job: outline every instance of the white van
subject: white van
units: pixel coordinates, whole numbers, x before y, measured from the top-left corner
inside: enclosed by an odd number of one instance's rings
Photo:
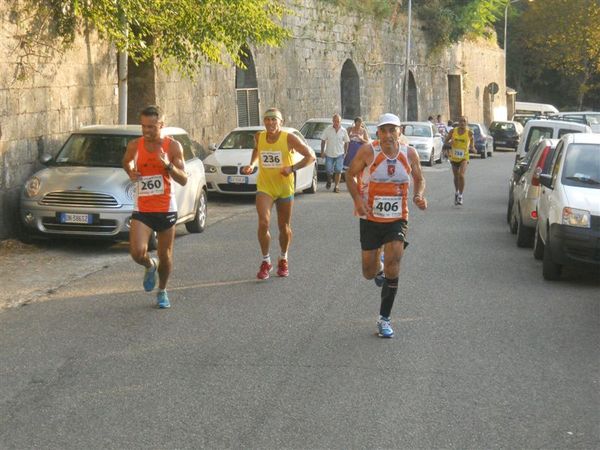
[[[518,160],[524,157],[529,150],[535,148],[540,139],[548,138],[549,139],[560,139],[563,135],[571,133],[592,133],[592,129],[587,125],[570,121],[543,119],[532,119],[527,122],[524,128],[517,150],[516,159]]]
[[[515,104],[515,114],[527,115],[536,116],[553,115],[559,112],[557,108],[550,104],[537,103],[533,102],[519,102],[518,100]]]

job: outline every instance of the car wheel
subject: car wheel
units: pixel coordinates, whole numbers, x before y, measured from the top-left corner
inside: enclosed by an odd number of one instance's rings
[[[555,263],[552,258],[552,254],[550,244],[549,242],[545,247],[543,258],[543,276],[545,280],[554,281],[559,280],[562,270],[562,265]]]
[[[432,149],[429,160],[426,163],[426,165],[432,167],[434,164],[434,154],[433,149]]]
[[[509,227],[511,234],[516,234],[517,232],[518,227],[517,218],[514,209],[515,209],[515,205],[513,203],[509,213],[510,214],[509,221]]]
[[[155,231],[153,231],[149,239],[147,249],[149,251],[153,251],[157,250],[158,245],[157,234]]]
[[[311,186],[302,192],[312,194],[316,193],[318,184],[318,175],[316,165],[313,171],[313,174]]]
[[[525,226],[524,225],[520,214],[519,212],[517,219],[517,228],[516,232],[517,236],[517,246],[523,248],[532,246],[534,234],[534,230]]]
[[[544,250],[544,244],[539,234],[539,226],[536,226],[534,233],[533,255],[535,259],[540,260],[543,258]]]
[[[198,200],[198,204],[194,218],[192,221],[185,223],[186,230],[190,233],[199,233],[203,232],[206,226],[207,216],[207,196],[206,191],[202,188],[200,196]]]

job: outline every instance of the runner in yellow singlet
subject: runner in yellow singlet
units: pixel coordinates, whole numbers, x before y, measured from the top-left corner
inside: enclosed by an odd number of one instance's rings
[[[277,276],[284,277],[289,276],[288,259],[288,251],[292,235],[291,224],[291,219],[294,196],[294,172],[313,163],[315,159],[309,147],[293,134],[282,131],[283,118],[281,112],[275,108],[270,108],[265,113],[262,119],[266,130],[257,133],[255,137],[255,145],[249,165],[242,168],[242,173],[251,175],[258,164],[256,206],[258,217],[258,238],[263,258],[256,278],[263,280],[268,278],[273,268],[269,252],[271,236],[269,231],[272,206],[276,205],[281,253],[278,262]],[[304,158],[293,165],[292,154],[296,150]]]
[[[475,153],[473,132],[467,126],[467,117],[461,116],[458,122],[458,126],[452,129],[447,136],[445,140],[445,145],[450,147],[449,156],[452,168],[455,191],[455,205],[463,205],[463,193],[465,185],[465,174],[467,166],[469,162],[469,153]]]

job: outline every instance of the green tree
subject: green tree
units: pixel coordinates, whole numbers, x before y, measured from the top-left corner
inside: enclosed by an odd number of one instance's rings
[[[598,88],[598,81],[600,73],[600,5],[597,0],[536,0],[525,10],[518,25],[521,38],[520,43],[524,51],[524,60],[534,61],[538,71],[533,76],[540,76],[550,69],[575,84],[578,108],[582,107],[588,95]]]
[[[50,0],[16,0],[12,8],[10,17],[21,26],[18,36],[21,61],[43,56],[51,51],[61,51],[71,45],[77,33],[90,29],[96,30],[102,38],[108,39],[119,50],[127,49],[130,57],[135,63],[155,59],[166,71],[174,68],[191,77],[204,63],[235,64],[241,65],[240,52],[244,45],[251,44],[278,46],[290,35],[280,24],[283,15],[290,12],[281,1],[275,0]]]

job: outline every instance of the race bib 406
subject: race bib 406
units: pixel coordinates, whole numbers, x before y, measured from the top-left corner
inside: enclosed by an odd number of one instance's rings
[[[385,218],[402,218],[402,206],[401,208],[402,196],[375,196],[373,203],[372,213],[374,217]]]

